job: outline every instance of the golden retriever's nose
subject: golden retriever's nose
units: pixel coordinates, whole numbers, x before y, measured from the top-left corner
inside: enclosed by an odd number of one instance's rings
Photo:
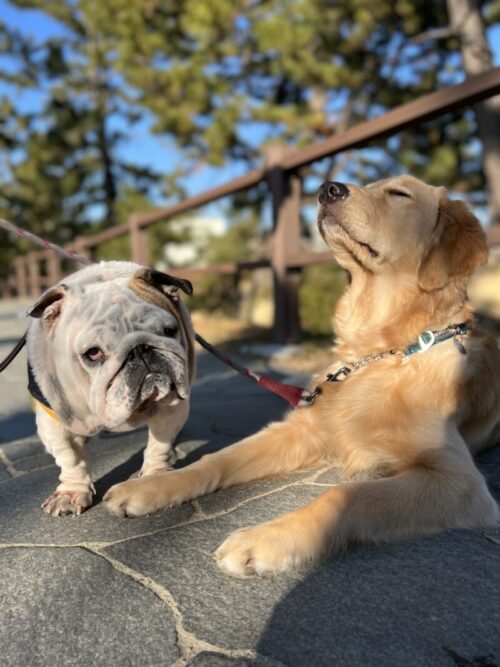
[[[349,195],[349,191],[347,187],[343,184],[339,182],[325,182],[320,188],[318,194],[318,200],[320,204],[328,204],[340,199],[345,199]]]

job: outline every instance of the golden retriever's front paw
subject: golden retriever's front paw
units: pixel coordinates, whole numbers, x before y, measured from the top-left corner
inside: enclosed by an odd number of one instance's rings
[[[167,477],[170,473],[160,473],[155,475],[145,476],[136,479],[132,479],[114,486],[108,490],[103,499],[106,506],[109,511],[119,517],[136,517],[154,513],[164,508],[169,506],[168,498],[165,497],[165,485],[168,484]]]
[[[296,567],[315,557],[315,550],[312,544],[307,544],[307,536],[296,530],[291,523],[282,518],[254,527],[240,530],[231,534],[216,551],[214,555],[218,565],[226,574],[239,577],[247,577],[253,575],[267,575],[286,571]]]

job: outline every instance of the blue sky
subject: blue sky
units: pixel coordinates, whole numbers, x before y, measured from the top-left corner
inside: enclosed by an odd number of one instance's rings
[[[119,150],[120,156],[133,163],[150,166],[161,172],[167,172],[183,158],[172,140],[152,135],[149,131],[151,120],[146,118],[132,128],[134,130],[127,129],[131,139],[123,143]],[[0,0],[0,20],[40,41],[50,36],[63,35],[63,29],[58,23],[38,10],[20,10],[11,6],[6,0]],[[204,167],[191,174],[185,183],[189,194],[194,194],[224,182],[244,173],[246,167],[242,164],[232,164],[222,167]],[[493,50],[495,66],[500,64],[500,24],[489,29],[489,41]],[[27,109],[36,107],[42,97],[33,92],[16,92],[16,102]],[[252,139],[256,144],[260,143],[262,129],[254,128]],[[12,96],[13,91],[0,84],[0,92]],[[2,57],[3,66],[8,65],[8,58]]]

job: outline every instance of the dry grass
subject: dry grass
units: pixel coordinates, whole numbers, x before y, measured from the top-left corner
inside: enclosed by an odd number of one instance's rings
[[[495,318],[500,318],[500,254],[492,254],[487,265],[478,271],[471,282],[469,291],[470,297],[476,308],[480,312]]]

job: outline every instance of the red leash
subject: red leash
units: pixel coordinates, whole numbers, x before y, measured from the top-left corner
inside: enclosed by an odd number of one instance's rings
[[[202,337],[195,332],[195,338],[200,345],[223,363],[227,365],[245,377],[253,381],[266,390],[279,396],[284,400],[287,401],[292,408],[308,404],[308,398],[311,394],[302,387],[283,383],[266,375],[260,375],[239,364],[209,343]]]

